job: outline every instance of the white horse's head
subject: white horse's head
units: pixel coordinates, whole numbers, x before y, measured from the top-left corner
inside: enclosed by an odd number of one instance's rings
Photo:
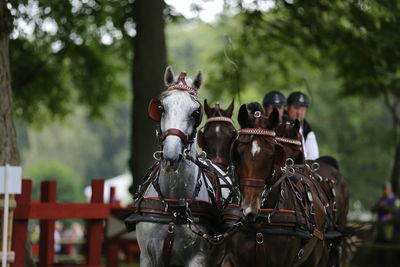
[[[201,84],[202,78],[201,72],[199,72],[193,81],[189,78],[186,78],[186,73],[182,72],[176,78],[171,67],[167,67],[164,78],[167,89],[161,96],[159,100],[153,99],[149,109],[149,114],[152,119],[160,121],[160,125],[162,134],[162,164],[168,171],[176,171],[182,158],[182,153],[188,153],[195,148],[195,141],[196,127],[200,124],[202,115],[202,107],[197,98],[197,94]],[[155,113],[155,119],[151,116]]]

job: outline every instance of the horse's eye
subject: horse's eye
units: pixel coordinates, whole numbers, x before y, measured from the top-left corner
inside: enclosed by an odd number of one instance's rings
[[[160,112],[164,112],[165,111],[163,106],[161,105],[159,105],[158,108]]]
[[[199,114],[199,110],[195,110],[197,111],[192,112],[191,117],[196,118]]]

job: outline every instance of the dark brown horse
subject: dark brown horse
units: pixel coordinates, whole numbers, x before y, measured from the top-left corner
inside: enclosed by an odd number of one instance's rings
[[[215,104],[214,108],[210,108],[206,100],[204,100],[204,110],[207,117],[207,120],[204,126],[204,131],[198,130],[198,144],[207,154],[207,156],[213,163],[218,165],[221,169],[225,171],[230,162],[230,147],[237,135],[236,130],[231,119],[234,107],[234,100],[226,109],[222,109],[219,104]]]
[[[324,265],[331,266],[340,266],[342,260],[341,255],[341,250],[343,247],[343,241],[349,204],[349,196],[347,184],[344,176],[340,173],[338,163],[333,157],[327,156],[321,157],[315,161],[307,161],[307,165],[304,159],[301,143],[302,138],[299,133],[300,124],[297,120],[294,122],[286,121],[280,125],[276,130],[277,135],[276,140],[284,146],[287,156],[293,159],[296,166],[299,166],[297,171],[307,172],[314,176],[326,197],[324,197],[327,216],[328,216],[325,233],[326,247],[329,257]],[[314,165],[316,161],[318,164]]]
[[[275,129],[279,122],[277,109],[273,111],[269,118],[266,117],[259,112],[249,115],[245,105],[240,108],[238,120],[242,128],[232,148],[232,155],[242,195],[240,207],[235,210],[231,204],[231,214],[225,216],[226,218],[243,217],[243,230],[233,235],[227,244],[227,253],[222,266],[297,266],[301,264],[305,266],[316,266],[321,260],[324,245],[322,232],[325,228],[325,220],[324,209],[315,186],[306,176],[296,174],[289,168],[282,168],[286,159],[286,153],[282,146],[275,139]]]

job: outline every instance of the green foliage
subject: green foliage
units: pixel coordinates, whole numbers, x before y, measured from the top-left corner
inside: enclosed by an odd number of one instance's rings
[[[12,81],[12,86],[14,93],[15,113],[19,119],[29,123],[43,124],[55,118],[62,118],[74,111],[77,105],[86,107],[92,117],[99,117],[103,115],[104,107],[125,96],[128,88],[115,75],[127,66],[131,55],[130,42],[133,28],[133,21],[130,17],[132,1],[38,1],[34,0],[24,1],[10,0],[9,4],[14,20],[14,31],[11,35],[10,50]],[[114,55],[123,55],[118,58]]]
[[[40,182],[43,181],[55,180],[57,183],[57,202],[82,202],[85,200],[83,194],[83,186],[82,179],[75,174],[73,170],[63,163],[59,161],[39,161],[25,169],[23,175],[24,177],[32,179],[33,183],[32,194],[32,198],[38,200],[40,199]]]
[[[390,119],[380,99],[365,100],[365,98],[339,98],[346,87],[337,71],[338,66],[328,59],[314,43],[302,43],[298,35],[296,25],[285,24],[289,20],[287,12],[279,6],[266,12],[247,10],[233,17],[225,17],[221,23],[221,28],[232,41],[214,57],[217,64],[212,66],[214,70],[208,77],[206,88],[211,90],[213,100],[226,99],[227,91],[232,95],[238,95],[236,90],[240,89],[241,102],[260,101],[266,92],[273,90],[279,90],[288,95],[291,91],[300,90],[310,95],[313,103],[309,111],[308,118],[317,136],[321,155],[332,155],[338,159],[341,169],[349,184],[352,201],[360,199],[364,207],[368,208],[374,203],[380,192],[380,185],[388,180],[392,158],[392,150]]]
[[[29,168],[35,165],[39,161],[56,160],[65,164],[73,169],[76,176],[81,178],[83,183],[90,184],[90,180],[94,178],[110,178],[125,172],[127,168],[129,133],[130,110],[126,104],[121,103],[110,108],[106,109],[105,121],[94,121],[88,119],[86,113],[81,110],[70,116],[61,123],[54,122],[39,131],[32,129],[28,129],[21,124],[17,124],[19,150],[21,151],[23,168]]]

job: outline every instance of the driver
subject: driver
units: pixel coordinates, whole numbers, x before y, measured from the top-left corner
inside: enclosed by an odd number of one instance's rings
[[[305,119],[310,103],[308,96],[298,91],[292,93],[288,96],[287,103],[288,104],[287,109],[287,114],[289,119],[294,120],[298,119],[300,122],[301,128],[300,126],[300,131],[302,134],[304,139],[303,143],[305,155],[305,160],[316,160],[319,156],[319,150],[318,145],[315,134],[312,130],[309,124]]]
[[[284,114],[284,107],[285,109],[287,103],[286,99],[284,95],[278,91],[271,91],[264,96],[263,101],[263,105],[265,112],[265,113],[268,117],[272,111],[274,107],[278,109],[279,115],[279,120],[282,121],[282,118]]]

